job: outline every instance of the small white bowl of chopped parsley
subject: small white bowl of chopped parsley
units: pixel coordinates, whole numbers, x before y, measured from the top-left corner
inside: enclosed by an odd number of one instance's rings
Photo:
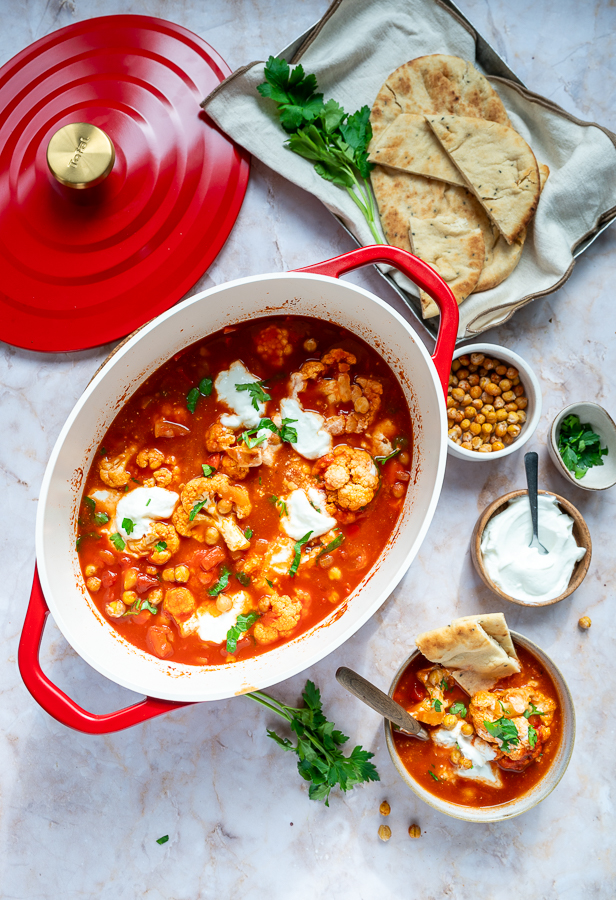
[[[565,478],[576,486],[585,490],[594,491],[606,490],[616,485],[616,425],[604,408],[593,402],[579,402],[566,407],[557,415],[552,424],[548,444],[548,449],[553,462]]]

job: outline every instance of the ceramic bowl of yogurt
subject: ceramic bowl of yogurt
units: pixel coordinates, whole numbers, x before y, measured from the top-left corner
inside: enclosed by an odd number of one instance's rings
[[[538,506],[539,540],[549,552],[545,554],[529,547],[532,536],[532,529],[527,490],[520,490],[507,493],[490,504],[478,519],[471,540],[471,555],[476,570],[487,587],[504,599],[525,606],[545,606],[559,602],[572,594],[584,580],[590,564],[592,551],[590,532],[580,512],[565,498],[547,491],[539,491]]]

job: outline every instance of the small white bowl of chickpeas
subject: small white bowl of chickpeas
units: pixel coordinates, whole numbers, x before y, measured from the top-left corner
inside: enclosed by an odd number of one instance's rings
[[[447,401],[448,431],[448,451],[451,455],[471,461],[500,458],[518,450],[528,441],[536,429],[541,415],[542,400],[539,382],[531,368],[518,354],[499,345],[479,343],[460,347],[454,354],[450,376]]]

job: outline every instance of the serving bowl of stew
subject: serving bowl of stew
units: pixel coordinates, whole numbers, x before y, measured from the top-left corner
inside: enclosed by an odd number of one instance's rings
[[[424,743],[397,732],[386,719],[385,724],[386,743],[394,766],[406,785],[427,804],[449,816],[471,822],[488,823],[509,819],[528,811],[547,797],[562,779],[571,758],[575,737],[575,714],[571,694],[562,674],[547,654],[529,639],[515,632],[510,632],[522,671],[499,680],[491,692],[482,691],[470,698],[453,680],[443,686],[444,703],[439,727],[427,726],[431,739]],[[403,663],[393,679],[389,695],[410,711],[426,697],[425,675],[436,668],[416,650]]]
[[[224,698],[276,683],[316,662],[353,634],[387,598],[414,558],[429,526],[442,484],[446,454],[445,390],[457,328],[457,307],[449,290],[430,268],[402,250],[376,247],[363,249],[304,271],[241,279],[197,294],[150,323],[121,346],[94,378],[67,421],[52,454],[42,486],[37,523],[37,561],[41,587],[36,584],[20,647],[20,667],[28,688],[50,713],[76,727],[99,731],[122,727],[181,703]],[[91,716],[84,726],[79,709],[41,674],[36,655],[47,607],[70,644],[94,668],[114,681],[149,697],[136,713],[116,714],[112,723]],[[440,337],[432,360],[409,324],[377,296],[334,277],[360,265],[385,260],[401,267],[434,296],[443,309]]]

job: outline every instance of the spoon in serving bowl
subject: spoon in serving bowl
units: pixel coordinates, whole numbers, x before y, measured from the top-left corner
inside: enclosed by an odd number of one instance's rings
[[[340,667],[335,674],[339,683],[347,690],[376,712],[396,725],[402,733],[415,737],[422,741],[427,741],[429,737],[428,732],[399,704],[390,697],[360,675],[346,667]]]
[[[538,454],[535,452],[527,452],[524,458],[530,508],[533,533],[529,548],[534,548],[544,555],[549,553],[548,549],[539,541],[538,534]]]

